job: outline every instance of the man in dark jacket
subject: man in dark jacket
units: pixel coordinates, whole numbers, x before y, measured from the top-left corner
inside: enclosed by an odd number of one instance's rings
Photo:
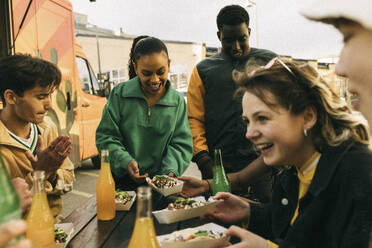
[[[240,100],[233,97],[237,88],[232,75],[234,70],[243,70],[248,60],[260,65],[264,65],[277,55],[270,51],[249,47],[249,39],[251,30],[249,26],[249,15],[243,7],[236,5],[230,5],[221,9],[217,17],[218,30],[217,34],[222,46],[222,52],[202,61],[195,67],[190,78],[187,99],[187,106],[189,122],[193,137],[194,155],[193,160],[201,170],[203,179],[213,178],[213,161],[210,155],[215,148],[222,148],[223,164],[227,173],[236,172],[244,168],[254,161],[263,165],[262,159],[255,161],[258,156],[251,144],[245,137],[245,127],[241,120],[242,109]],[[266,177],[252,187],[254,194],[250,197],[265,202],[270,199],[270,178]]]

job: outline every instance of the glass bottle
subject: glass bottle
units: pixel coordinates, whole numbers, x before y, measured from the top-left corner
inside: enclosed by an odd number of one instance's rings
[[[54,225],[54,219],[49,207],[44,183],[45,179],[45,171],[33,171],[33,192],[34,194],[32,200],[31,208],[28,214],[27,219],[27,226],[26,237],[32,241],[35,248],[55,248]]]
[[[11,220],[20,220],[22,212],[21,210],[20,201],[11,181],[9,177],[1,156],[0,157],[0,225]],[[22,238],[21,237],[14,240],[13,242]]]
[[[230,183],[225,173],[222,160],[221,149],[215,149],[214,152],[214,171],[212,185],[213,195],[215,195],[219,192],[231,192],[231,190]]]
[[[115,183],[111,172],[109,160],[109,150],[101,150],[101,167],[99,175],[96,186],[97,211],[97,217],[99,220],[106,221],[111,220],[115,218],[116,211],[115,206]]]
[[[156,237],[153,221],[151,213],[151,187],[142,186],[137,188],[137,201],[136,218],[134,230],[132,234],[128,248],[136,248],[140,247],[153,248],[158,248],[160,247]]]

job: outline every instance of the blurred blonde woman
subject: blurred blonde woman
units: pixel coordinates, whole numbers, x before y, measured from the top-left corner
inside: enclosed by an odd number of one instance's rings
[[[246,223],[248,230],[235,226],[230,227],[226,234],[239,237],[242,241],[234,247],[328,247],[367,247],[371,225],[372,201],[372,155],[368,148],[369,139],[366,127],[339,96],[333,92],[313,68],[308,65],[301,65],[275,58],[269,64],[253,73],[245,74],[237,80],[240,85],[238,93],[242,95],[243,119],[247,125],[246,138],[250,139],[261,153],[265,164],[284,168],[275,181],[271,204],[259,205],[250,204],[229,193],[218,193],[215,198],[221,200],[212,216],[224,222],[233,224]]]
[[[348,85],[348,90],[357,98],[356,105],[356,109],[361,111],[368,121],[372,123],[372,75],[371,71],[372,63],[372,0],[356,0],[352,1],[348,0],[316,0],[307,8],[302,10],[302,14],[309,19],[333,25],[342,34],[344,43],[336,68],[336,74],[349,78]],[[371,123],[370,125],[370,131],[372,131]]]

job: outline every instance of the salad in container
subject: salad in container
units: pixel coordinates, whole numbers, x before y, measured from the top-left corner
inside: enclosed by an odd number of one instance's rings
[[[74,230],[73,225],[72,223],[63,223],[59,224],[55,224],[54,228],[56,248],[63,248],[67,247],[68,242],[71,240],[71,237]]]
[[[169,204],[165,209],[157,211],[152,212],[154,216],[155,216],[159,223],[164,224],[168,224],[197,217],[213,211],[215,210],[216,204],[217,202],[210,197],[207,202],[204,197],[200,196],[201,197],[189,198],[177,198],[174,202]]]
[[[118,190],[120,191],[115,191],[115,202],[116,210],[119,211],[129,211],[134,202],[136,198],[136,194],[135,191],[122,191]]]
[[[180,193],[182,190],[183,185],[183,181],[170,177],[166,175],[156,175],[151,180],[148,176],[146,179],[147,183],[153,188],[160,193],[165,196],[171,195],[173,194]]]
[[[201,247],[206,248],[219,247],[227,245],[230,238],[225,234],[226,228],[213,223],[209,223],[195,228],[189,228],[174,232],[170,234],[166,235],[159,236],[158,239],[161,247],[168,248],[190,248]]]

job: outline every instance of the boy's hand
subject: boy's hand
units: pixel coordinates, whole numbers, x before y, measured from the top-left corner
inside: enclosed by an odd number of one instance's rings
[[[26,152],[26,156],[31,162],[32,166],[34,170],[43,170],[49,175],[55,172],[62,164],[66,157],[70,154],[72,150],[70,138],[67,136],[60,136],[55,139],[48,147],[44,149],[43,139],[39,134],[38,139],[38,147],[36,151],[38,157],[34,157],[29,151]]]

